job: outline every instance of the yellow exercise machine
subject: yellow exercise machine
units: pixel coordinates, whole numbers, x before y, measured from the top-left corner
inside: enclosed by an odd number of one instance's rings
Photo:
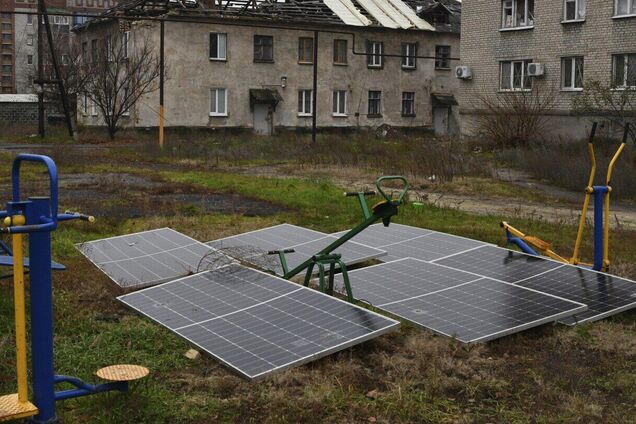
[[[525,253],[536,255],[542,254],[560,262],[588,266],[597,271],[607,271],[610,265],[609,256],[609,227],[611,180],[613,169],[625,146],[629,132],[629,124],[625,125],[622,142],[610,162],[607,171],[605,185],[593,186],[597,167],[593,142],[598,123],[594,122],[588,143],[588,147],[591,163],[591,169],[587,185],[574,248],[572,258],[566,259],[552,250],[551,244],[537,237],[525,234],[504,221],[500,225],[505,229],[508,242],[516,245]],[[580,260],[580,250],[588,209],[592,195],[594,199],[594,263],[585,263]]]

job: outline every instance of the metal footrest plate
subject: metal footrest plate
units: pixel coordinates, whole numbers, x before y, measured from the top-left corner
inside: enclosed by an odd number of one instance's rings
[[[11,394],[0,397],[0,421],[6,421],[29,417],[37,414],[38,410],[36,406],[29,402],[20,402],[18,399],[18,394]]]

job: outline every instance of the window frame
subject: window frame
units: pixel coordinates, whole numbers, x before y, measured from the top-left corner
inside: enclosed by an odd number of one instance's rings
[[[298,107],[297,115],[300,117],[309,117],[313,116],[313,89],[298,89],[298,106],[302,105],[302,110]],[[310,93],[309,100],[309,113],[305,109],[307,98],[307,93]],[[300,101],[302,96],[302,102]]]
[[[228,117],[228,92],[227,88],[223,87],[211,87],[209,90],[209,117]],[[224,112],[219,112],[219,97],[218,93],[220,89],[224,91],[224,105],[225,107]],[[212,110],[212,92],[216,92],[215,97],[215,111]]]
[[[562,23],[568,23],[581,22],[585,21],[586,17],[587,9],[587,0],[563,0],[563,18]],[[572,3],[573,1],[575,5],[574,14],[574,18],[568,18],[567,13],[567,7],[568,3]],[[584,9],[584,13],[583,17],[579,16],[581,12],[581,4],[583,3],[585,4]]]
[[[227,33],[215,32],[209,32],[209,47],[208,52],[209,60],[214,61],[220,61],[224,62],[227,61]],[[216,57],[212,55],[212,41],[213,35],[216,39]],[[220,45],[219,41],[221,35],[224,41],[223,46],[224,53],[225,54],[221,55],[220,50]]]
[[[383,42],[373,41],[367,41],[367,68],[374,69],[382,69],[384,64],[383,55],[384,53]],[[376,46],[379,46],[379,52],[375,51]],[[379,59],[376,64],[376,58]]]
[[[561,91],[583,91],[584,83],[584,56],[569,56],[561,58]],[[566,74],[566,70],[565,63],[569,61],[571,65],[570,75],[569,78],[571,78],[571,86],[565,86]],[[577,76],[577,69],[581,70],[580,80],[582,85],[579,87],[576,86]],[[580,68],[577,67],[577,60],[581,60],[582,63]]]
[[[635,71],[634,80],[634,85],[628,85],[629,77],[629,58],[630,56],[634,57],[633,61],[636,61],[636,51],[632,53],[621,53],[612,55],[612,68],[611,83],[612,89],[617,90],[636,90],[636,63],[634,66]],[[624,65],[623,63],[623,85],[616,85],[616,76],[617,58],[623,56]]]
[[[527,76],[527,68],[530,62],[531,64],[533,59],[519,59],[515,60],[505,60],[499,62],[500,73],[499,80],[499,92],[520,92],[524,91],[528,92],[532,91],[532,77]],[[514,75],[515,63],[522,63],[521,80],[521,88],[514,88]],[[508,63],[510,64],[510,88],[502,88],[503,78],[503,66]],[[526,88],[524,83],[526,80],[529,81],[529,88]]]
[[[438,70],[450,70],[451,68],[451,55],[452,47],[449,45],[436,45],[435,48],[435,69]],[[447,57],[443,57],[438,55],[438,49],[441,48],[447,48],[448,50]],[[446,67],[438,65],[438,63],[442,63],[440,62],[444,61],[448,64],[447,65]]]
[[[534,3],[532,11],[530,11],[529,4],[532,0],[501,0],[501,6],[500,10],[501,14],[500,25],[500,31],[524,29],[533,29],[535,20],[534,17]],[[524,5],[524,13],[522,22],[517,22],[517,1],[523,1]],[[509,26],[506,25],[506,16],[504,12],[508,8],[504,5],[510,1],[511,6],[510,7],[512,19],[512,24]],[[529,19],[531,15],[533,19]]]
[[[401,62],[401,68],[405,70],[415,70],[417,66],[417,58],[418,42],[404,42],[401,46],[402,53]],[[409,63],[409,59],[412,60],[412,64]],[[410,50],[412,47],[413,51],[411,53]]]
[[[619,1],[622,1],[620,0],[614,0],[614,13],[613,18],[636,17],[636,0],[624,0],[627,1],[627,13],[619,14]]]
[[[368,99],[367,118],[378,118],[382,117],[382,90],[368,90]],[[377,113],[372,113],[371,108],[372,100],[373,102],[377,101]],[[372,93],[378,93],[378,98],[372,98]]]
[[[401,105],[401,116],[404,117],[416,117],[416,95],[415,91],[404,91],[406,92],[402,92]],[[406,101],[412,102],[412,111],[411,113],[407,113],[404,106]],[[407,99],[406,100],[405,95],[412,95],[412,99]]]
[[[314,49],[314,41],[313,37],[302,36],[298,38],[298,64],[305,65],[313,65]],[[310,50],[310,57],[308,58],[303,57],[305,45],[304,44],[305,42],[309,42],[311,47]]]
[[[347,101],[348,95],[347,90],[333,90],[332,99],[333,104],[332,105],[332,116],[337,117],[348,117],[347,105]],[[340,96],[341,92],[344,95],[342,100]],[[342,106],[342,113],[341,110],[340,106]]]
[[[263,35],[255,34],[253,40],[253,63],[274,63],[274,37],[270,35]],[[257,57],[256,52],[257,54],[257,40],[266,40],[266,39],[271,41],[271,58],[267,58]],[[258,45],[262,49],[264,47],[269,47],[262,44]]]
[[[333,50],[333,64],[339,66],[348,66],[348,40],[346,39],[334,39]],[[338,43],[340,43],[344,44],[344,62],[339,62],[338,59],[336,52],[337,54],[337,49],[336,47]]]
[[[123,46],[123,53],[122,58],[125,60],[129,58],[130,50],[130,31],[124,31],[122,40]]]

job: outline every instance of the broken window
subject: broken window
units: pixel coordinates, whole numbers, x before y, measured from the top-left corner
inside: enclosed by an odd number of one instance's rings
[[[612,75],[613,87],[623,89],[629,88],[632,89],[636,89],[636,53],[626,54],[613,55],[613,77]]]
[[[534,24],[534,0],[502,0],[502,28],[511,28],[531,26]]]
[[[615,0],[615,16],[628,15],[636,14],[636,0]]]
[[[210,116],[227,116],[227,90],[224,88],[211,88],[210,91]]]
[[[298,58],[298,62],[302,64],[313,64],[313,54],[314,54],[313,50],[314,45],[313,38],[309,37],[299,37]]]
[[[254,62],[273,62],[273,36],[254,35]]]
[[[344,90],[333,91],[333,116],[347,116],[346,106],[347,92]]]
[[[515,91],[530,90],[532,87],[532,83],[530,78],[527,74],[527,69],[532,60],[521,60],[519,61],[502,61],[500,64],[500,90],[505,91]]]
[[[416,67],[417,43],[402,43],[402,68],[411,69],[415,69]]]
[[[312,90],[298,90],[298,116],[312,116],[312,110],[313,94]]]
[[[586,9],[586,0],[565,0],[564,5],[564,21],[568,21],[579,20],[585,19]]]
[[[402,92],[402,108],[401,112],[402,116],[411,117],[415,117],[415,92]]]
[[[450,69],[450,62],[451,46],[436,46],[435,61],[435,69]]]
[[[227,34],[223,33],[210,33],[210,47],[209,58],[212,60],[227,60]]]
[[[383,50],[383,42],[376,42],[368,41],[367,44],[367,66],[370,68],[381,68],[383,65],[383,56],[382,58]]]
[[[368,117],[381,117],[381,91],[369,91],[368,96]]]
[[[583,81],[584,61],[584,57],[566,57],[562,59],[561,69],[562,67],[562,89],[567,90],[579,90],[583,89]]]
[[[333,60],[334,64],[341,65],[347,65],[347,40],[343,39],[334,39],[334,49]]]

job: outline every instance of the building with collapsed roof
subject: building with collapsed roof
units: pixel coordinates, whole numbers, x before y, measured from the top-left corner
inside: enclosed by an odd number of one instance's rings
[[[77,34],[88,46],[95,45],[110,31],[124,31],[132,49],[136,40],[149,40],[156,49],[160,44],[159,23],[151,20],[123,21],[122,16],[160,16],[165,19],[165,63],[167,76],[164,87],[165,107],[165,125],[169,127],[238,128],[251,129],[260,134],[272,134],[279,130],[311,128],[315,108],[316,127],[320,129],[390,126],[405,128],[434,129],[439,134],[458,132],[458,116],[455,95],[458,83],[451,69],[459,50],[459,3],[453,0],[290,0],[283,2],[256,2],[252,0],[223,0],[210,5],[172,1],[164,10],[165,3],[134,0],[120,4],[78,30]],[[129,127],[156,127],[158,123],[159,93],[155,91],[141,99],[130,110],[124,125]],[[79,106],[78,121],[85,125],[99,125],[103,122],[95,108]]]

